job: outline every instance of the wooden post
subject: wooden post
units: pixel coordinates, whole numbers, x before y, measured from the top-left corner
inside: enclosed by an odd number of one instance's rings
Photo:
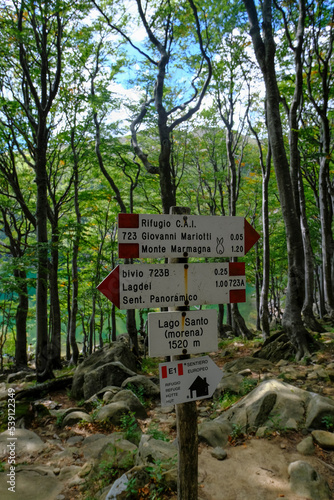
[[[177,433],[178,441],[178,479],[177,483],[178,491],[178,500],[198,500],[198,443],[197,420],[197,408],[195,400],[187,403],[176,404]],[[186,207],[171,207],[170,214],[190,215],[190,209]],[[187,266],[188,259],[186,253],[183,258],[173,258],[169,259],[169,263],[183,263]],[[173,360],[179,360],[190,359],[190,355],[184,354],[185,355],[173,356]],[[186,311],[190,309],[187,305],[183,307],[177,307],[176,310],[181,311]]]

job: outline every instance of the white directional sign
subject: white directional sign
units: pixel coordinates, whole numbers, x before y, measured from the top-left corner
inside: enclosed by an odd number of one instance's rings
[[[202,356],[202,357],[159,364],[161,404],[163,406],[183,403],[211,397],[222,377],[222,372],[209,356]]]
[[[194,311],[179,311],[155,313],[148,313],[148,320],[149,350],[149,356],[154,357],[171,355],[190,354],[209,352],[218,350],[217,319],[217,311],[213,309],[208,310]]]
[[[259,233],[242,217],[205,216],[193,215],[171,215],[165,214],[161,215],[125,214],[119,214],[118,225],[119,257],[124,258],[180,257],[236,257],[245,255],[259,238]]]
[[[242,262],[226,263],[153,264],[118,265],[96,288],[120,309],[151,308],[182,306],[189,306],[199,304],[216,304],[245,302],[246,296],[245,264]]]

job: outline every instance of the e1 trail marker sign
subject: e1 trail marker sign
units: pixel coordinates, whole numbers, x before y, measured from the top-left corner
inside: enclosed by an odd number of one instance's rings
[[[153,264],[118,265],[97,287],[106,297],[120,309],[151,308],[183,306],[189,306],[199,304],[216,304],[246,302],[246,294],[245,262],[235,263],[197,263]]]
[[[222,377],[222,372],[209,356],[202,356],[202,357],[159,364],[161,404],[163,406],[183,403],[211,397]]]
[[[218,351],[217,317],[217,311],[213,309],[194,311],[179,311],[155,313],[148,313],[149,357],[169,356]]]
[[[260,236],[245,218],[236,216],[230,217],[220,216],[178,215],[168,215],[118,214],[118,230],[119,258],[184,257],[236,257],[245,255],[256,242]]]

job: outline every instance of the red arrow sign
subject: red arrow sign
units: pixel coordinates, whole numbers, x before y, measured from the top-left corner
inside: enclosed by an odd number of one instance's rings
[[[260,236],[252,226],[242,217],[168,215],[119,214],[118,227],[119,257],[124,258],[165,257],[234,257],[245,255],[256,242]]]
[[[246,294],[245,264],[241,262],[235,263],[201,263],[148,265],[150,264],[122,265],[117,266],[97,287],[106,297],[120,309],[149,308],[184,306],[199,304],[213,304],[245,302]]]

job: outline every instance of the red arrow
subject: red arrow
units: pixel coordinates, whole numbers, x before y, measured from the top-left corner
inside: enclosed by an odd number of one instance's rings
[[[114,270],[110,272],[108,276],[97,286],[97,289],[103,294],[114,304],[120,309],[120,296],[119,289],[120,291],[119,282],[119,265]]]
[[[258,240],[260,236],[254,228],[250,225],[246,219],[244,221],[244,228],[245,248],[245,255],[249,251]]]

